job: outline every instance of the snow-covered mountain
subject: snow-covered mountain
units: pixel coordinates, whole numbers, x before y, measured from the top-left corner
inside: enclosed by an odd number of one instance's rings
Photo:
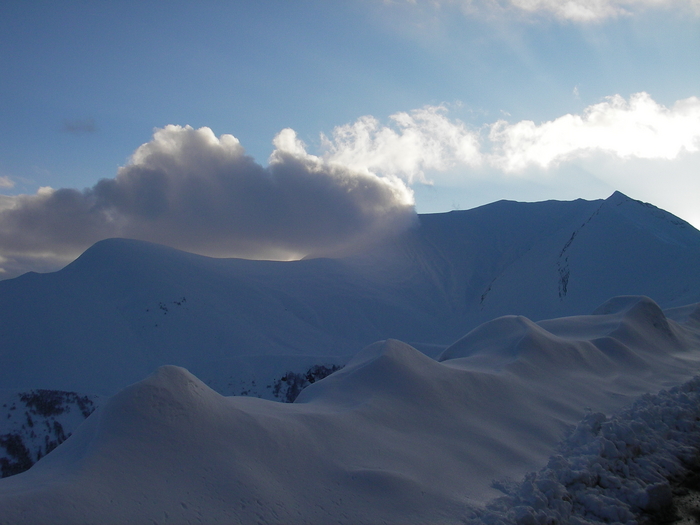
[[[390,338],[406,341],[433,357],[475,326],[503,315],[523,315],[533,320],[588,313],[611,296],[628,294],[649,296],[664,308],[700,301],[700,233],[685,222],[661,210],[616,193],[602,201],[520,203],[503,201],[471,210],[420,216],[420,226],[355,257],[279,262],[207,258],[148,243],[122,239],[100,241],[63,270],[48,274],[28,274],[0,283],[0,387],[13,390],[50,389],[109,395],[149,374],[161,364],[185,366],[218,392],[274,398],[288,372],[304,375],[315,366],[330,368],[340,366],[367,344]]]
[[[353,257],[282,262],[212,259],[126,238],[99,242],[59,273],[27,275],[0,282],[0,445],[2,474],[14,474],[39,459],[29,471],[0,480],[0,523],[373,523],[624,522],[669,502],[668,476],[681,475],[698,444],[692,438],[700,427],[700,384],[697,379],[653,398],[648,395],[615,417],[641,395],[682,384],[700,371],[700,232],[668,213],[617,193],[602,201],[520,203],[503,201],[469,211],[420,216],[420,226]]]
[[[315,523],[467,523],[482,520],[489,523],[571,523],[626,522],[639,513],[661,507],[671,496],[663,474],[678,473],[692,449],[677,437],[699,425],[698,381],[653,401],[650,397],[624,416],[607,422],[605,415],[625,407],[641,394],[684,382],[700,370],[700,305],[670,310],[667,316],[650,298],[626,296],[607,301],[594,314],[535,322],[519,315],[486,322],[447,348],[436,360],[397,340],[380,341],[357,353],[344,368],[306,388],[293,405],[248,397],[222,397],[182,367],[166,366],[115,395],[85,421],[68,440],[26,472],[0,480],[0,523]],[[546,469],[517,483],[527,472],[541,469],[566,435],[570,455],[553,457]],[[507,499],[492,502],[505,491]]]

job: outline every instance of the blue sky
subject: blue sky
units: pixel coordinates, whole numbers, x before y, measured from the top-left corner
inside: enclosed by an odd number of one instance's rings
[[[53,2],[5,0],[0,7],[0,185],[0,263],[12,276],[22,269],[62,265],[100,236],[133,234],[139,228],[107,229],[58,242],[55,233],[30,225],[57,218],[40,210],[58,206],[47,194],[61,188],[78,190],[83,208],[95,205],[94,188],[100,179],[114,179],[121,167],[139,164],[131,155],[142,145],[155,144],[154,132],[171,124],[169,139],[161,132],[161,146],[180,133],[200,145],[193,132],[207,126],[215,137],[232,134],[265,173],[272,153],[284,151],[317,171],[343,169],[391,182],[400,195],[394,204],[414,204],[419,213],[469,208],[503,198],[518,200],[605,198],[617,188],[632,197],[654,203],[700,227],[700,99],[700,3],[696,0],[473,0],[394,0],[210,2]],[[182,166],[206,166],[211,153],[179,141],[178,157],[192,155]],[[210,254],[205,248],[179,243],[177,236],[154,230],[143,237]],[[99,192],[101,210],[110,209],[109,220],[131,221],[126,211]],[[311,252],[308,245],[282,248],[298,255]],[[277,138],[283,130],[294,130],[282,148]],[[231,251],[218,254],[255,256],[255,250]],[[253,197],[265,200],[263,189]]]

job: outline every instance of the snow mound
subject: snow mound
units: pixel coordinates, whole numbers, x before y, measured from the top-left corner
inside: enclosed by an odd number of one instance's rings
[[[248,523],[260,521],[271,523],[375,523],[378,518],[388,523],[414,523],[439,520],[457,513],[466,499],[457,488],[434,487],[424,477],[440,480],[437,468],[430,474],[426,459],[412,466],[416,446],[427,441],[403,436],[396,426],[413,418],[426,418],[426,413],[409,414],[397,406],[401,414],[393,421],[378,422],[377,413],[359,411],[343,417],[310,404],[296,406],[250,398],[224,398],[182,368],[168,366],[159,368],[152,376],[121,391],[85,422],[68,442],[27,472],[7,479],[13,482],[0,488],[0,523],[140,523],[165,522]],[[450,452],[429,454],[441,466]],[[459,481],[456,471],[449,481]]]
[[[643,296],[618,296],[608,300],[593,311],[592,315],[606,315],[618,313],[631,313],[638,317],[653,319],[658,318],[665,318],[663,311],[654,301],[647,297]]]
[[[469,357],[470,364],[481,363],[485,366],[514,370],[519,367],[527,366],[538,371],[555,373],[562,368],[579,367],[600,373],[611,364],[606,354],[588,340],[571,341],[548,331],[538,324],[522,316],[506,316],[484,324],[471,332],[448,348],[438,357],[439,361],[457,360]]]
[[[452,345],[438,356],[438,361],[476,355],[485,355],[494,354],[515,356],[518,352],[520,342],[525,338],[535,339],[546,336],[537,325],[525,317],[511,315],[513,316],[504,316],[485,323],[476,328]]]
[[[166,366],[115,395],[96,411],[66,441],[24,473],[0,480],[0,523],[285,523],[461,523],[472,518],[495,516],[490,522],[537,519],[548,504],[563,517],[576,511],[564,491],[582,490],[580,507],[600,517],[610,493],[598,493],[599,457],[611,462],[647,449],[636,424],[607,426],[605,416],[628,406],[641,395],[682,383],[700,371],[700,346],[697,327],[665,319],[677,343],[677,350],[668,350],[668,339],[654,305],[645,300],[620,299],[610,313],[533,322],[523,317],[504,317],[475,330],[446,351],[443,362],[433,360],[406,343],[390,339],[367,346],[342,369],[308,386],[291,405],[247,397],[222,397],[182,367]],[[517,480],[547,464],[566,435],[570,435],[566,457],[585,457],[560,464],[577,474],[566,477],[527,478],[521,489],[503,479]],[[664,501],[664,484],[654,488],[625,488],[619,495],[631,494],[627,512],[653,508]],[[682,414],[669,420],[650,409],[633,416],[660,430],[661,440],[684,428]],[[483,507],[505,489],[521,514],[511,516],[505,507]],[[611,463],[611,473],[624,472],[627,464]],[[616,488],[615,477],[600,474]],[[627,323],[637,331],[620,330]]]
[[[472,367],[514,369],[528,366],[542,372],[557,374],[563,368],[577,366],[602,375],[609,375],[614,370],[630,367],[651,370],[657,354],[670,354],[693,344],[693,337],[677,323],[667,318],[659,306],[648,297],[624,296],[608,300],[590,316],[579,316],[534,322],[522,316],[505,316],[483,324],[475,329],[446,349],[437,357],[440,362],[456,361],[452,365],[467,364]]]
[[[656,340],[667,349],[676,349],[680,348],[679,332],[667,318],[661,308],[650,297],[640,296],[621,296],[609,300],[595,310],[592,315],[619,316],[619,324],[607,335],[618,339],[635,341],[641,345],[651,337]]]
[[[381,394],[396,399],[409,399],[418,397],[417,390],[427,379],[443,373],[442,367],[437,363],[408,344],[395,340],[387,340],[374,343],[361,351],[342,369],[322,381],[309,386],[297,398],[296,403],[305,403],[313,401],[340,403],[357,403]]]
[[[102,415],[101,432],[115,435],[122,434],[130,434],[135,428],[152,428],[156,430],[162,426],[177,426],[184,422],[191,423],[191,419],[200,414],[212,411],[221,397],[184,368],[169,365],[159,367],[153,374],[142,381],[124,389],[111,398],[104,408]],[[127,420],[130,425],[123,425]]]

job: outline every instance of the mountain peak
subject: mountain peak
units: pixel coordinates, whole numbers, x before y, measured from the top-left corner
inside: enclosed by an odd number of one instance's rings
[[[615,190],[612,195],[604,200],[611,204],[617,205],[621,204],[625,202],[632,201],[632,199],[620,191]]]

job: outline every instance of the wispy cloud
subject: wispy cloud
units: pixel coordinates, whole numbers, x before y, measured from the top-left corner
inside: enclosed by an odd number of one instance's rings
[[[428,107],[391,116],[389,125],[383,125],[373,116],[365,116],[352,123],[334,128],[330,137],[321,135],[326,160],[360,170],[401,177],[408,182],[425,181],[425,172],[438,172],[461,166],[467,168],[488,165],[510,174],[534,165],[546,169],[565,161],[586,156],[592,152],[608,153],[621,158],[658,159],[675,159],[682,151],[695,152],[700,146],[700,98],[692,97],[679,101],[669,108],[655,102],[649,94],[643,92],[631,95],[628,100],[619,95],[608,97],[603,102],[589,106],[580,115],[568,114],[551,121],[541,123],[525,120],[513,123],[503,120],[485,124],[477,129],[470,129],[460,120],[450,120],[444,107]]]
[[[647,93],[638,93],[626,98],[616,94],[586,108],[579,114],[567,114],[546,122],[499,120],[471,128],[458,120],[450,119],[444,108],[422,108],[419,112],[429,118],[409,118],[410,126],[403,128],[392,118],[386,126],[370,115],[334,130],[330,137],[323,137],[326,156],[329,160],[351,164],[355,169],[399,176],[409,183],[430,180],[438,187],[452,187],[467,195],[471,188],[478,188],[487,183],[496,185],[528,182],[559,189],[567,195],[591,194],[590,188],[619,189],[656,203],[700,227],[696,196],[700,190],[695,167],[700,156],[700,99],[693,96],[667,107],[657,102]]]
[[[425,169],[442,171],[458,165],[474,165],[480,162],[478,133],[469,129],[459,120],[449,120],[446,115],[447,111],[444,106],[427,106],[410,112],[402,112],[392,115],[388,125],[381,125],[377,119],[371,116],[365,116],[352,123],[336,127],[329,138],[322,134],[322,143],[327,161],[354,169],[401,177],[411,183],[415,181],[426,182]]]
[[[700,2],[696,0],[403,0],[408,4],[418,5],[423,4],[435,8],[451,6],[457,6],[468,16],[483,14],[489,15],[510,13],[517,15],[546,16],[562,21],[578,23],[585,23],[598,22],[623,16],[631,16],[641,11],[651,9],[683,9],[696,16],[700,15]]]
[[[0,176],[0,188],[5,188],[7,189],[12,188],[15,186],[15,182],[8,176]]]
[[[90,119],[64,120],[62,127],[62,131],[70,134],[79,135],[83,135],[95,133],[97,132],[97,127],[93,119],[89,118]]]
[[[697,0],[509,0],[505,4],[528,13],[545,14],[551,15],[558,19],[576,22],[594,22],[622,16],[630,16],[640,10],[652,8],[690,8],[697,12],[698,4]]]

